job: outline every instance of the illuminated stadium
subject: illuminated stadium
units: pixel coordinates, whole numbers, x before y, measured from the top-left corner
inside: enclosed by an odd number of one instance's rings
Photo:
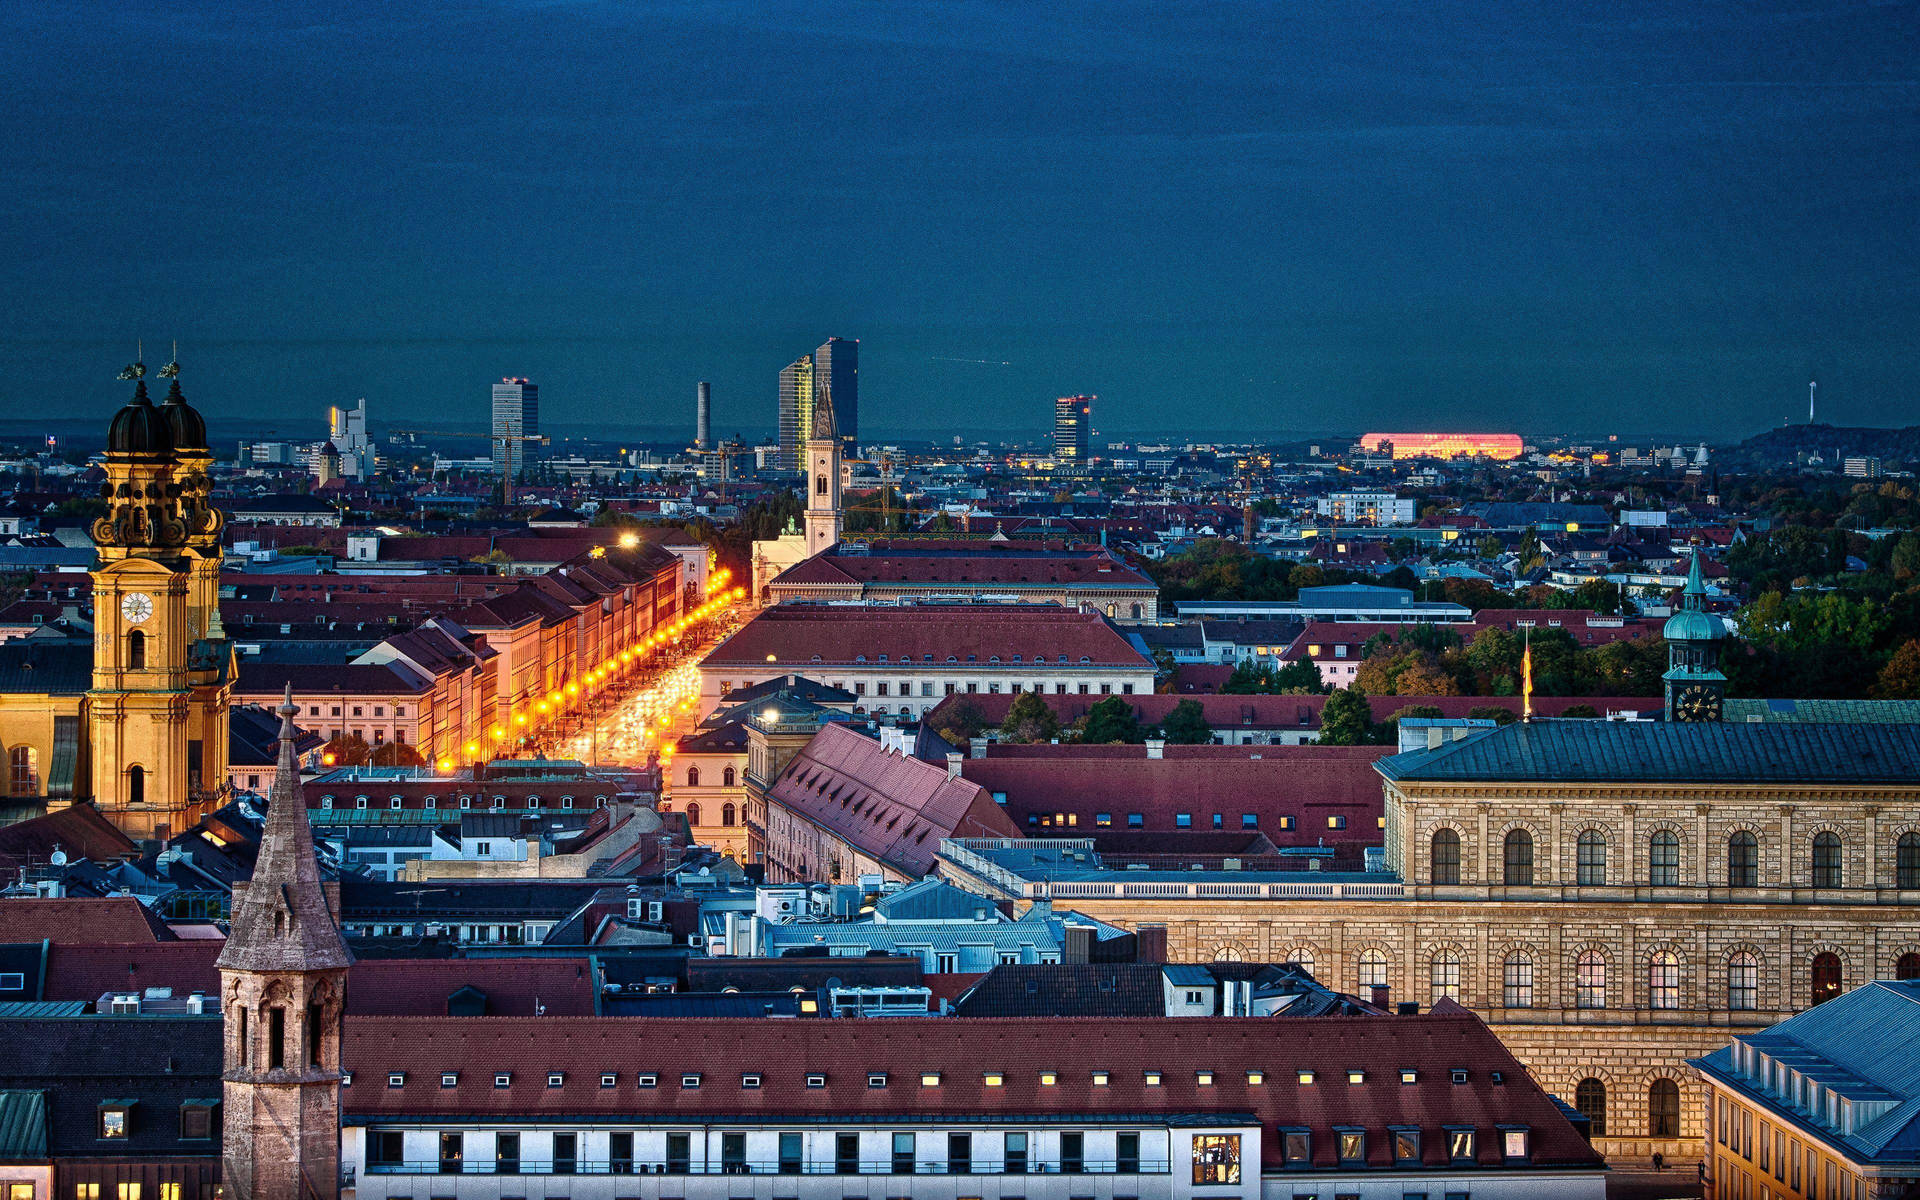
[[[1524,450],[1521,436],[1510,434],[1380,433],[1366,433],[1361,439],[1362,448],[1375,452],[1390,443],[1394,460],[1426,457],[1448,459],[1460,457],[1485,457],[1500,460],[1509,460],[1519,458]]]

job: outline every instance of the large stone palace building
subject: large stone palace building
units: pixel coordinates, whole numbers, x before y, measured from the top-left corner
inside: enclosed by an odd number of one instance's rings
[[[1093,849],[1060,850],[1060,841],[951,842],[943,848],[943,873],[967,886],[1012,898],[1049,899],[1119,926],[1165,925],[1171,960],[1231,958],[1308,963],[1326,984],[1425,1004],[1451,997],[1481,1013],[1541,1082],[1591,1117],[1598,1145],[1616,1161],[1697,1158],[1705,1093],[1685,1062],[1724,1045],[1732,1033],[1766,1027],[1870,979],[1920,977],[1920,725],[1721,723],[1718,624],[1695,620],[1702,592],[1696,575],[1684,609],[1667,626],[1673,654],[1668,722],[1551,721],[1516,724],[1383,760],[1386,872],[1321,876],[1224,870],[1157,872],[1103,870]]]

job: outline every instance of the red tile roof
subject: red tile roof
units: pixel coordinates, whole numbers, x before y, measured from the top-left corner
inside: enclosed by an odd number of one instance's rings
[[[964,779],[949,779],[946,769],[884,749],[877,741],[842,724],[828,724],[795,756],[769,792],[769,800],[814,823],[861,851],[914,878],[931,872],[942,837],[1016,837],[1020,833],[980,787]]]
[[[1367,1128],[1369,1166],[1392,1166],[1391,1125],[1420,1126],[1425,1162],[1436,1167],[1449,1161],[1444,1126],[1473,1126],[1482,1167],[1501,1166],[1500,1125],[1529,1128],[1532,1165],[1600,1166],[1601,1160],[1547,1095],[1475,1015],[1447,1001],[1426,1015],[1327,1017],[1289,1021],[1260,1018],[896,1018],[883,1021],[789,1021],[772,1030],[740,1020],[652,1018],[447,1018],[347,1016],[342,1063],[356,1079],[341,1095],[348,1118],[408,1117],[466,1119],[548,1112],[633,1119],[742,1116],[877,1118],[1062,1114],[1247,1113],[1268,1131],[1289,1126],[1312,1129],[1315,1165],[1336,1166],[1335,1126]],[[1281,1167],[1281,1138],[1262,1138],[1266,1168]],[[807,1073],[825,1074],[825,1087],[807,1088]],[[986,1086],[986,1071],[1003,1072],[1003,1086]],[[638,1087],[642,1072],[656,1074],[658,1087]],[[939,1072],[939,1085],[922,1087],[922,1072]],[[759,1074],[760,1087],[742,1087],[742,1073]],[[1042,1069],[1058,1073],[1056,1085],[1040,1084]],[[682,1087],[682,1074],[698,1074],[699,1087]],[[885,1087],[869,1086],[870,1073],[884,1073]],[[458,1072],[456,1086],[442,1087],[444,1072]],[[1109,1072],[1105,1086],[1092,1083],[1095,1069]],[[617,1086],[601,1087],[602,1073],[616,1074]],[[1261,1084],[1248,1082],[1248,1069],[1265,1072]],[[1454,1068],[1466,1070],[1466,1083],[1451,1082]],[[495,1087],[498,1073],[510,1074],[510,1086]],[[1415,1071],[1415,1083],[1401,1083],[1404,1068]]]
[[[1165,746],[1162,759],[1149,758],[1145,746],[1109,745],[991,745],[987,757],[962,760],[963,776],[995,795],[1005,794],[1005,812],[1025,834],[1040,828],[1091,835],[1098,829],[1097,814],[1108,813],[1112,828],[1127,829],[1128,814],[1141,813],[1145,830],[1175,831],[1177,814],[1189,814],[1192,829],[1211,830],[1218,815],[1221,829],[1240,830],[1244,813],[1256,816],[1258,829],[1279,846],[1347,846],[1357,868],[1361,847],[1379,844],[1384,789],[1372,764],[1395,751],[1387,746]],[[1060,815],[1075,819],[1062,829]]]
[[[1311,731],[1318,730],[1326,695],[1208,694],[1192,695],[1158,694],[1124,697],[1142,725],[1158,724],[1184,699],[1199,703],[1210,727],[1224,734],[1236,729],[1259,730]],[[1503,708],[1519,716],[1523,707],[1520,696],[1368,696],[1372,720],[1382,722],[1403,709],[1414,706],[1439,708],[1443,717],[1464,718],[1478,708]],[[1620,711],[1637,711],[1660,706],[1658,697],[1571,696],[1533,696],[1532,703],[1536,716],[1557,717],[1575,705],[1589,705],[1602,715]],[[1014,696],[1003,694],[957,694],[943,700],[925,719],[936,728],[958,707],[971,704],[991,728],[1003,723]],[[1092,705],[1110,697],[1049,693],[1042,697],[1065,725],[1086,715]]]
[[[995,655],[1009,666],[1013,655],[1020,654],[1024,663],[1056,665],[1063,655],[1069,663],[1151,670],[1151,666],[1116,628],[1099,615],[1050,606],[825,606],[790,604],[768,608],[707,655],[704,666],[767,668],[772,662],[794,666],[817,662],[851,666],[861,654],[874,666],[885,653],[890,665],[946,665],[950,656],[962,663],[986,667]]]
[[[67,898],[59,899],[0,899],[0,943],[52,941],[56,943],[151,943],[175,938],[173,934],[137,900],[130,898]]]
[[[929,553],[876,551],[870,554],[820,553],[787,569],[770,581],[775,586],[790,584],[1014,585],[1107,586],[1150,590],[1155,584],[1135,569],[1105,553],[1070,552],[1038,553],[1026,548],[1021,552]]]

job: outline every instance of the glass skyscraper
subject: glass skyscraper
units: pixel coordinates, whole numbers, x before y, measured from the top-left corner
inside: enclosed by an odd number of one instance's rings
[[[1091,395],[1074,395],[1056,398],[1054,418],[1054,458],[1059,464],[1082,468],[1086,465],[1090,451],[1090,417],[1091,403],[1098,397]]]

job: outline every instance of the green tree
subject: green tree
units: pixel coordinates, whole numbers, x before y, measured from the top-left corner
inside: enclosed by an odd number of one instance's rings
[[[963,700],[943,716],[935,728],[944,739],[953,744],[964,745],[973,738],[981,735],[986,727],[985,714],[971,700]]]
[[[1620,613],[1622,605],[1622,592],[1618,584],[1603,578],[1594,578],[1582,582],[1570,593],[1570,602],[1573,607],[1588,609],[1598,614],[1609,615]]]
[[[1110,696],[1093,705],[1088,713],[1086,725],[1081,736],[1081,742],[1093,744],[1123,743],[1136,744],[1144,742],[1144,733],[1129,704],[1121,696]]]
[[[1058,735],[1060,726],[1057,715],[1037,692],[1024,691],[1015,696],[1000,730],[1003,741],[1018,743],[1048,742]]]
[[[1869,694],[1880,699],[1920,699],[1920,640],[1908,639],[1897,648],[1879,672]]]
[[[1512,710],[1503,706],[1477,706],[1469,710],[1468,717],[1472,719],[1489,719],[1502,726],[1515,723],[1519,719]]]
[[[1371,733],[1371,713],[1366,696],[1350,689],[1337,689],[1330,693],[1323,707],[1318,742],[1328,745],[1361,745],[1367,742]]]
[[[1202,705],[1194,699],[1181,699],[1162,722],[1161,732],[1166,741],[1173,744],[1203,745],[1212,743],[1213,730],[1205,717]]]
[[[1561,716],[1565,718],[1583,718],[1588,719],[1597,718],[1602,716],[1594,706],[1582,703],[1571,705],[1562,711]]]
[[[1310,659],[1300,658],[1286,663],[1272,674],[1276,692],[1283,694],[1319,694],[1329,690],[1316,665]]]

